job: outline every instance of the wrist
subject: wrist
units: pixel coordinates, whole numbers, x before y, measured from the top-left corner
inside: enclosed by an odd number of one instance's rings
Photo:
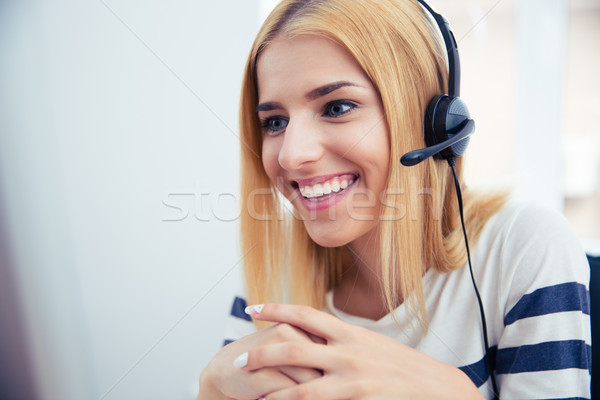
[[[208,368],[205,368],[200,375],[199,382],[199,393],[196,400],[210,399],[221,400],[228,400],[231,399],[222,394],[215,384],[209,372]]]
[[[460,384],[461,390],[460,388],[461,397],[459,397],[463,399],[478,400],[485,400],[484,396],[479,392],[479,390],[473,382],[464,372],[457,368],[455,368],[456,380],[455,382]]]

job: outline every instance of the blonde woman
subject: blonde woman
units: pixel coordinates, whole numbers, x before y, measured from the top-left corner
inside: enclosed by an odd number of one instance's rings
[[[241,233],[247,291],[235,301],[226,343],[201,374],[199,399],[505,399],[589,398],[591,365],[588,291],[589,272],[584,254],[565,220],[536,206],[511,203],[502,194],[464,193],[464,213],[473,273],[470,269],[451,164],[460,180],[463,157],[431,157],[409,168],[399,162],[406,152],[425,147],[424,117],[430,99],[447,92],[454,78],[445,43],[427,5],[415,0],[285,0],[272,12],[257,36],[247,62],[241,98],[242,185],[243,209]]]

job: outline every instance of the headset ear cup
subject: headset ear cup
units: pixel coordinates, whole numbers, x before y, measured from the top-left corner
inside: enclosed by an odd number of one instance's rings
[[[446,129],[445,129],[447,137],[451,138],[460,131],[460,127],[470,118],[470,114],[464,101],[459,96],[451,99],[446,110],[445,125]],[[470,140],[469,136],[441,152],[442,156],[447,158],[450,157],[461,157],[465,152]]]
[[[428,147],[441,143],[451,138],[460,130],[459,128],[464,122],[470,118],[469,112],[463,100],[457,97],[451,97],[447,95],[441,95],[433,98],[427,106],[424,120],[425,142]],[[469,141],[467,138],[443,150],[434,157],[445,159],[452,157],[458,157],[464,154]]]
[[[470,141],[470,137],[466,137],[455,144],[446,149],[440,153],[443,156],[447,158],[452,157],[459,157],[463,155],[466,151],[468,145]],[[447,150],[449,155],[444,155],[444,154]]]
[[[436,123],[437,119],[436,116],[438,113],[438,107],[440,103],[446,95],[441,95],[433,97],[429,103],[426,109],[424,120],[425,143],[428,148],[440,142],[436,131]]]

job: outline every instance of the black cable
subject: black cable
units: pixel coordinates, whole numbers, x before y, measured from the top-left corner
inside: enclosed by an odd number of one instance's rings
[[[464,236],[465,244],[467,255],[468,264],[473,285],[474,290],[476,295],[479,307],[483,330],[483,336],[486,354],[487,364],[490,375],[494,397],[494,399],[498,399],[499,394],[494,373],[494,369],[491,361],[486,320],[483,304],[475,280],[472,266],[468,241],[464,219],[462,195],[459,182],[455,168],[455,161],[453,157],[449,157],[447,160],[453,174],[455,184],[460,216],[462,228]]]

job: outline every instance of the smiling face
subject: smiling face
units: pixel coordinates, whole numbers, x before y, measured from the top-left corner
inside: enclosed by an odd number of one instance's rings
[[[329,39],[316,36],[299,36],[290,39],[278,37],[265,48],[256,62],[259,102],[257,113],[263,127],[262,161],[268,177],[294,206],[299,213],[311,238],[318,244],[328,247],[338,246],[364,239],[369,240],[378,223],[381,211],[380,196],[386,188],[390,155],[388,133],[381,100],[373,85],[354,58],[343,48]]]

